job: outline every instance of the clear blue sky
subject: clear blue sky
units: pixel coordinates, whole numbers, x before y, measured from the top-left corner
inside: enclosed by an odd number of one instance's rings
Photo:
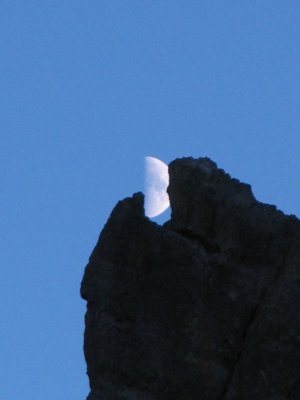
[[[209,156],[233,176],[251,184],[255,195],[259,200],[275,204],[286,213],[300,215],[299,175],[300,171],[300,0],[205,1],[187,0],[105,0],[73,1],[59,0],[0,0],[0,23],[1,181],[1,261],[0,398],[4,400],[83,400],[89,391],[82,350],[85,303],[79,298],[79,288],[85,265],[103,226],[116,202],[143,188],[143,157],[153,155],[167,162],[179,156]]]

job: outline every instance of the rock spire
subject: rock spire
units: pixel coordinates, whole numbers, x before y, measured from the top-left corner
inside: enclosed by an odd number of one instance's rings
[[[208,158],[181,158],[169,164],[170,183],[168,190],[172,212],[171,220],[161,227],[144,216],[143,194],[138,193],[118,203],[109,218],[90,257],[81,286],[81,296],[88,302],[85,323],[84,348],[91,390],[87,400],[300,400],[300,222],[296,217],[285,215],[274,206],[261,203],[254,198],[250,186],[233,179]]]

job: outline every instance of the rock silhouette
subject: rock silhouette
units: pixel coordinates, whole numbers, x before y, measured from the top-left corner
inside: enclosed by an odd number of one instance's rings
[[[81,286],[81,296],[88,302],[85,323],[84,348],[91,390],[87,400],[299,400],[300,394],[300,221],[294,216],[286,216],[274,206],[261,203],[254,198],[250,186],[233,179],[208,158],[181,158],[169,164],[170,183],[168,190],[172,212],[171,220],[161,227],[144,216],[143,194],[138,193],[118,203],[111,214],[90,257]]]

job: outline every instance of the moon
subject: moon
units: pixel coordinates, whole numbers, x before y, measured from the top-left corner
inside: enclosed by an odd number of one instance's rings
[[[158,159],[150,156],[145,156],[145,216],[152,218],[157,216],[164,212],[170,205],[169,198],[167,193],[167,189],[169,182],[169,178],[168,167],[165,163]]]

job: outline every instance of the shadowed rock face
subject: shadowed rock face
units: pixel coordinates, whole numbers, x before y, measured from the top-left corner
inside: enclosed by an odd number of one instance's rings
[[[275,207],[256,201],[249,186],[233,179],[208,158],[185,158],[175,160],[169,165],[170,183],[168,190],[173,216],[164,226],[157,225],[144,216],[143,195],[139,193],[118,203],[103,230],[86,268],[81,287],[81,295],[87,302],[84,348],[91,391],[87,400],[271,400],[300,399],[300,223],[295,217],[286,216]]]

